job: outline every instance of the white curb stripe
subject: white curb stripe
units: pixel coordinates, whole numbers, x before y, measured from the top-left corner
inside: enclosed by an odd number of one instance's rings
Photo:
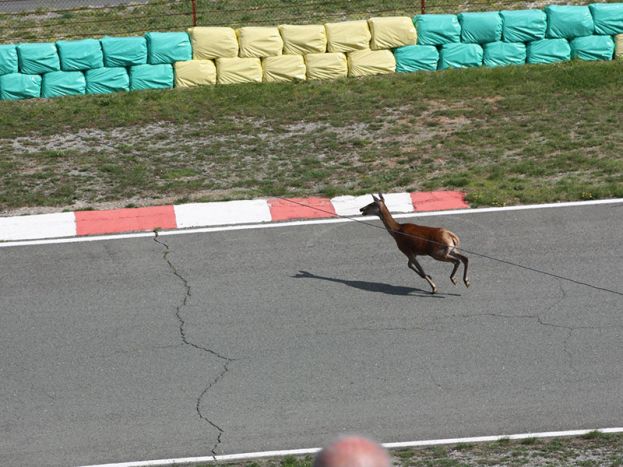
[[[338,216],[353,216],[360,215],[360,208],[372,202],[372,196],[368,194],[359,196],[341,196],[330,199]],[[413,212],[415,209],[409,193],[391,193],[383,195],[389,210],[393,213],[404,213]]]
[[[193,203],[174,206],[175,213],[177,221],[177,227],[182,228],[250,223],[269,222],[272,220],[270,210],[266,200],[244,200],[240,201],[217,202],[205,203]]]
[[[0,218],[0,240],[6,241],[19,240],[30,240],[57,237],[71,237],[76,235],[76,227],[75,216],[73,212],[59,213],[10,217]]]
[[[591,429],[560,431],[487,436],[429,440],[405,442],[383,443],[384,447],[388,449],[423,447],[443,445],[468,444],[500,441],[504,439],[515,440],[581,436],[596,431],[606,434],[623,433],[623,426],[613,428]],[[198,463],[214,463],[232,461],[245,461],[262,458],[310,455],[317,453],[321,448],[272,451],[256,452],[226,455],[196,457],[142,461],[84,466],[88,467],[139,467],[193,464]]]

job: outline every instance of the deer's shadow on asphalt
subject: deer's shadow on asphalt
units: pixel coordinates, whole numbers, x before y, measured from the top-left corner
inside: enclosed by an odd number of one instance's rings
[[[445,296],[460,296],[460,294],[440,293],[432,294],[428,291],[422,289],[411,287],[399,286],[378,282],[352,280],[323,276],[314,274],[307,271],[300,271],[295,275],[290,277],[295,278],[302,278],[315,279],[339,283],[361,290],[397,296],[411,296],[425,298],[445,298]]]

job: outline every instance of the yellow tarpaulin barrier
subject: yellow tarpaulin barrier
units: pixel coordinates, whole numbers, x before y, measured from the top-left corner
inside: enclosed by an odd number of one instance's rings
[[[234,29],[227,27],[194,27],[188,29],[193,51],[193,59],[197,60],[202,59],[214,59],[224,57],[237,57],[239,49],[237,37]]]
[[[283,46],[283,41],[277,27],[244,27],[237,30],[240,49],[239,56],[245,58],[253,57],[262,58],[272,56],[277,56],[282,54]]]
[[[216,60],[217,76],[217,84],[231,84],[255,82],[262,82],[262,70],[261,59],[257,58],[220,58]]]
[[[359,21],[350,21],[335,23],[326,23],[325,27],[327,38],[327,51],[332,53],[339,52],[347,52],[369,48],[371,36],[368,24],[364,19]]]
[[[396,64],[394,54],[389,50],[361,50],[348,53],[348,75],[354,77],[391,73],[395,72]]]
[[[174,66],[175,68],[175,87],[192,87],[202,85],[211,85],[216,84],[216,66],[212,60],[192,60],[188,61],[176,62]]]
[[[306,80],[306,68],[303,56],[301,55],[282,55],[275,57],[267,57],[262,60],[263,72],[263,82],[278,82],[298,80]]]
[[[324,25],[280,25],[279,28],[284,44],[283,48],[284,54],[297,54],[302,55],[310,53],[322,53],[326,52],[327,42],[325,29]]]
[[[623,60],[623,34],[620,34],[615,36],[615,58],[621,60]]]
[[[323,54],[307,54],[305,57],[305,61],[307,68],[307,78],[311,80],[317,79],[322,80],[342,78],[347,76],[348,72],[347,60],[345,54],[341,53],[325,53]]]
[[[415,45],[417,40],[417,35],[415,27],[410,17],[375,17],[368,20],[371,35],[370,48],[373,50],[382,50],[395,48],[408,45]]]

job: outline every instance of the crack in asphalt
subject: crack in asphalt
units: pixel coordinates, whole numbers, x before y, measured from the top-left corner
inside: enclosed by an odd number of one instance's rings
[[[567,336],[563,339],[562,348],[563,352],[568,356],[569,366],[577,375],[578,371],[574,364],[573,355],[568,347],[568,343],[571,338],[574,331],[573,328],[557,325],[543,321],[541,314],[537,314],[537,321],[540,325],[563,329],[567,329]],[[556,301],[541,313],[543,314],[548,313],[561,304],[567,297],[567,293],[563,286],[562,282],[559,279],[558,283],[561,295],[557,301]]]
[[[573,355],[569,347],[569,342],[574,332],[584,330],[602,330],[608,328],[623,328],[621,325],[597,326],[577,326],[558,324],[546,321],[541,316],[548,313],[565,301],[568,295],[561,281],[558,281],[561,295],[558,299],[544,310],[538,313],[531,314],[509,315],[494,313],[481,313],[470,315],[452,315],[453,318],[459,317],[463,318],[480,317],[486,316],[490,317],[506,319],[530,319],[535,320],[539,325],[549,327],[566,330],[567,334],[563,340],[562,345],[562,351],[567,355],[569,362],[569,367],[577,374],[578,370],[574,363]]]
[[[213,456],[218,456],[217,450],[222,441],[222,437],[225,432],[222,428],[204,415],[201,409],[202,402],[207,393],[222,379],[229,370],[229,364],[234,360],[228,359],[223,365],[223,370],[219,374],[202,392],[197,399],[196,410],[201,420],[204,421],[217,430],[217,438],[215,443],[211,450]]]
[[[188,346],[217,358],[223,361],[223,369],[203,390],[198,397],[195,408],[199,418],[205,422],[217,431],[217,439],[211,450],[211,454],[216,458],[218,449],[222,442],[222,437],[225,433],[223,429],[208,417],[202,409],[202,404],[205,397],[214,386],[220,382],[229,371],[229,365],[236,360],[228,357],[214,350],[191,341],[186,334],[186,322],[182,315],[182,311],[188,304],[191,294],[191,287],[188,280],[179,272],[169,257],[171,251],[168,245],[159,238],[158,231],[154,231],[154,241],[164,248],[163,258],[167,264],[171,272],[183,285],[185,291],[184,296],[179,305],[177,305],[175,315],[179,324],[179,332],[183,343]]]
[[[430,380],[435,387],[437,387],[437,389],[442,391],[446,391],[446,389],[437,379],[433,370],[430,366],[423,362],[422,362],[424,366],[424,370],[428,373]]]

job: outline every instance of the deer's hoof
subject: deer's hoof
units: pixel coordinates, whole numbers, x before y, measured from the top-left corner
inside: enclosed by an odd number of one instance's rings
[[[467,287],[470,287],[470,281],[466,279],[464,282],[465,282],[465,286]]]
[[[457,282],[455,278],[451,277],[450,279],[453,284],[453,285],[457,285]]]

